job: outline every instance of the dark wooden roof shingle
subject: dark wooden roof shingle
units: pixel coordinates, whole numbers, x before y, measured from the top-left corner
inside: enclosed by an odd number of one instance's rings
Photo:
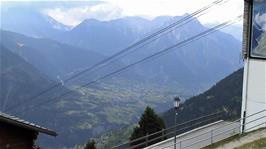
[[[17,126],[23,128],[38,132],[47,134],[53,136],[57,136],[57,133],[56,132],[40,126],[29,122],[11,115],[1,112],[0,113],[0,122],[2,122]]]

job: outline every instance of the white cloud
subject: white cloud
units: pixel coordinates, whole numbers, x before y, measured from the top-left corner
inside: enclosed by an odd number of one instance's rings
[[[182,15],[186,13],[191,13],[215,1],[216,0],[102,0],[106,3],[101,3],[96,5],[90,6],[92,5],[67,8],[57,8],[46,10],[46,12],[56,20],[64,24],[74,26],[78,24],[84,20],[88,18],[92,18],[105,21],[119,18],[127,16],[144,16],[149,18],[153,18],[157,16],[167,15],[172,16],[178,16]],[[218,5],[213,8],[205,15],[199,18],[200,21],[204,23],[218,23],[232,18],[242,13],[243,11],[243,0],[228,0],[230,1],[222,5]]]
[[[115,19],[123,17],[122,10],[118,7],[112,4],[108,3],[100,3],[102,4],[92,5],[94,6],[89,5],[85,6],[81,6],[70,8],[63,8],[61,7],[49,9],[44,10],[44,13],[46,13],[53,18],[58,21],[66,25],[73,26],[74,26],[80,23],[84,20],[90,18],[96,19],[104,21]]]
[[[104,0],[111,3],[113,3],[123,9],[125,14],[129,16],[136,16],[134,15],[141,16],[147,16],[154,17],[162,15],[169,15],[173,16],[182,15],[186,13],[191,13],[215,1],[216,0]],[[221,6],[217,6],[209,13],[205,17],[201,17],[201,21],[206,22],[220,22],[237,15],[237,14],[241,14],[243,11],[243,0],[230,0],[230,1]]]

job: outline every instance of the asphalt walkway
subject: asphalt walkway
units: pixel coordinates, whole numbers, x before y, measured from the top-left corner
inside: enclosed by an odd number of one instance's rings
[[[198,149],[209,145],[213,142],[216,142],[231,136],[235,134],[239,133],[239,123],[234,123],[222,121],[219,121],[214,123],[210,124],[197,128],[185,133],[181,134],[177,136],[177,140],[176,149],[181,149],[179,148],[186,149]],[[146,149],[173,149],[174,147],[174,137],[166,140],[153,145],[145,148]]]

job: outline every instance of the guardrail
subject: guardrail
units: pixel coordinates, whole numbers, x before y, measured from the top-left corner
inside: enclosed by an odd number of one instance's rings
[[[241,124],[241,122],[244,118],[239,119],[222,126],[200,134],[180,141],[163,147],[160,146],[161,149],[165,149],[173,147],[175,144],[177,149],[183,149],[191,147],[192,148],[200,148],[214,143],[240,133],[241,133],[241,129],[243,126],[247,128],[245,131],[248,131],[258,127],[266,124],[266,110],[263,110],[258,112],[251,115],[245,117],[245,119],[252,118],[253,118],[253,119],[248,121],[244,124]],[[252,124],[251,127],[246,127],[250,124]],[[261,114],[263,115],[258,117],[256,117]],[[261,120],[264,122],[257,122]],[[257,116],[254,118],[253,117]]]
[[[195,128],[202,126],[221,119],[224,115],[225,112],[223,111],[218,111],[218,112],[200,117],[183,123],[164,129],[160,131],[155,132],[139,138],[129,141],[114,147],[111,149],[123,149],[127,148],[130,149],[143,148],[156,143],[167,139],[168,138],[172,137],[176,134],[180,134]]]

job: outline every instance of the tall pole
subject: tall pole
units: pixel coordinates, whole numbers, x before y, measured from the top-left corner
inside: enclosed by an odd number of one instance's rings
[[[174,120],[175,118],[174,129],[175,133],[173,134],[175,135],[174,138],[174,149],[176,149],[176,147],[177,143],[176,145],[177,139],[176,141],[177,137],[176,139],[177,133],[177,119],[178,109],[180,102],[181,101],[179,97],[175,97],[174,100],[174,111],[175,109],[174,114]]]
[[[176,139],[177,133],[177,108],[175,108],[175,128],[174,132],[175,130],[174,143],[174,149],[176,149],[176,148],[177,143],[176,145],[177,140],[176,142],[177,137]]]

